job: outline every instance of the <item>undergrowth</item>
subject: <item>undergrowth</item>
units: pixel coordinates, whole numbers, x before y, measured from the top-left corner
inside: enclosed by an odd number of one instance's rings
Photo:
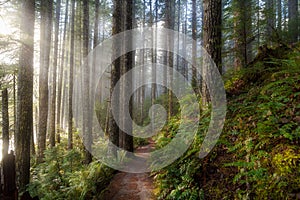
[[[93,162],[88,165],[83,164],[84,157],[83,152],[83,147],[79,144],[71,150],[66,150],[66,141],[63,141],[55,147],[45,151],[45,157],[43,163],[33,166],[31,170],[32,180],[29,186],[29,191],[32,196],[37,196],[43,200],[52,200],[77,199],[81,200],[90,199],[100,199],[101,194],[105,189],[111,180],[114,171],[108,167],[96,161]]]
[[[238,72],[228,74],[225,81],[225,85],[228,98],[228,110],[224,129],[217,145],[209,155],[203,159],[197,158],[202,140],[205,135],[210,119],[210,113],[204,113],[200,122],[200,127],[196,135],[194,143],[184,155],[171,165],[155,173],[156,184],[159,190],[158,199],[295,199],[300,192],[300,103],[300,52],[280,47],[269,50],[273,53],[265,56],[259,55],[257,59],[246,68]],[[175,118],[169,122],[157,138],[157,149],[168,143],[167,138],[176,134],[176,127],[179,119]]]

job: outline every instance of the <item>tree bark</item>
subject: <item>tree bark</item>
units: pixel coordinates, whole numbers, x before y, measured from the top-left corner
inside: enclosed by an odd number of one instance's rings
[[[47,120],[48,122],[48,80],[49,60],[51,43],[52,25],[52,12],[53,0],[46,0],[41,2],[41,31],[40,36],[41,40],[40,45],[40,63],[39,86],[39,123],[38,146],[38,154],[37,161],[42,163],[44,156],[44,151],[46,148]]]
[[[281,0],[277,0],[277,11],[278,15],[277,26],[278,33],[281,34],[282,30],[282,2]]]
[[[14,149],[16,149],[16,137],[17,139],[16,132],[16,118],[17,118],[16,116],[17,112],[16,97],[16,73],[18,72],[14,71],[13,78],[13,107],[14,105],[13,110],[13,118],[14,126],[13,124],[14,130]]]
[[[61,5],[61,0],[57,0],[56,5],[56,11],[55,30],[54,47],[53,66],[52,86],[52,91],[50,109],[50,131],[49,129],[50,135],[50,146],[53,147],[55,146],[55,140],[56,126],[55,128],[56,121],[55,116],[56,118],[56,88],[57,72],[58,56],[58,52],[59,32],[59,26]]]
[[[203,17],[203,44],[205,49],[215,63],[218,68],[220,73],[222,74],[222,63],[221,52],[222,46],[221,48],[222,42],[221,43],[222,15],[222,1],[220,0],[204,0],[203,3],[204,16]],[[208,93],[207,91],[205,82],[203,82],[202,85],[202,101],[204,105],[207,103],[208,99]],[[205,80],[205,78],[209,72],[210,71],[206,71],[208,67],[202,67],[204,68],[202,76]],[[204,64],[208,63],[204,61]],[[210,81],[211,80],[207,80],[205,81]]]
[[[8,91],[6,87],[2,92],[2,157],[3,159],[7,156],[9,147],[9,121],[8,104]]]
[[[265,13],[267,21],[266,34],[267,32],[267,42],[272,42],[274,39],[274,31],[276,26],[275,25],[275,20],[276,18],[274,8],[274,0],[265,0],[266,5],[265,10],[266,8]]]
[[[83,115],[84,113],[83,123],[84,127],[83,128],[83,140],[85,148],[85,163],[88,164],[92,161],[91,149],[92,141],[92,126],[91,122],[92,118],[90,107],[90,71],[89,66],[88,59],[86,59],[84,65],[84,72],[83,76],[84,80],[84,105]],[[89,7],[88,0],[83,0],[83,56],[85,59],[88,55],[89,49]]]
[[[109,98],[111,99],[110,103],[109,120],[109,138],[110,142],[116,146],[119,146],[119,127],[113,117],[117,118],[120,116],[113,116],[112,111],[112,106],[113,106],[117,107],[114,109],[119,110],[119,99],[117,96],[116,99]],[[114,0],[113,3],[114,6],[113,11],[113,20],[112,35],[118,34],[122,31],[122,27],[119,25],[122,24],[122,8],[123,0]],[[111,98],[113,90],[115,90],[118,95],[120,91],[120,88],[116,88],[116,85],[120,77],[121,58],[117,58],[117,59],[113,61],[113,63],[111,67],[111,75],[110,92],[110,96]],[[112,45],[113,45],[112,49],[114,55],[118,54],[119,48],[118,49],[119,44],[115,40]],[[108,153],[113,155],[114,157],[118,156],[115,148],[111,145],[109,145],[108,148]]]
[[[25,191],[30,179],[30,137],[33,130],[33,72],[34,39],[35,6],[35,0],[23,0],[21,3],[21,28],[20,26],[21,34],[21,45],[19,61],[18,80],[18,89],[17,100],[18,104],[17,111],[17,122],[16,131],[17,138],[16,159],[18,175],[18,181],[19,191],[21,192]]]
[[[61,62],[59,70],[58,93],[57,91],[57,116],[56,120],[57,126],[57,142],[60,143],[60,132],[62,128],[61,119],[61,111],[62,105],[61,107],[62,99],[62,90],[63,84],[62,86],[63,80],[65,55],[66,47],[66,36],[67,28],[68,16],[69,0],[67,0],[66,3],[66,9],[64,17],[64,27],[63,32],[62,47]]]
[[[140,89],[140,93],[138,98],[140,99],[140,123],[143,124],[144,122],[144,111],[143,106],[144,108],[145,94],[145,87],[141,87]],[[146,21],[146,0],[143,0],[143,15],[142,26],[145,27]],[[145,55],[146,51],[144,48],[140,50],[141,58],[141,63],[144,67],[145,61],[147,59],[147,55],[145,59]],[[145,70],[141,69],[140,76],[141,80],[142,79],[147,75],[144,74],[146,74]],[[143,32],[142,34],[142,38],[144,41],[145,37],[145,36]]]
[[[246,0],[235,0],[234,5],[236,9],[235,14],[235,21],[234,25],[235,29],[235,50],[236,54],[235,59],[235,68],[238,70],[245,67],[251,60],[251,56],[252,50],[251,45],[251,41],[249,41],[251,38],[251,27],[252,23],[251,16],[251,2],[250,2]]]
[[[71,24],[71,33],[70,52],[70,62],[69,81],[69,86],[68,105],[68,148],[69,150],[73,148],[73,113],[72,109],[73,87],[73,79],[74,59],[74,50],[75,40],[74,42],[75,36],[75,0],[70,0],[72,1],[72,5]]]
[[[133,145],[132,126],[131,119],[127,119],[124,114],[123,119],[123,124],[128,127],[128,131],[131,133],[123,133],[123,146],[124,150],[131,152],[133,152]],[[126,0],[125,5],[126,3],[126,14],[125,31],[133,28],[134,8],[133,4],[134,0]],[[124,71],[125,73],[130,71],[133,67],[134,63],[134,53],[130,52],[125,55]],[[124,89],[122,93],[125,98],[126,94],[131,94],[132,92],[132,81],[133,83],[132,77],[129,77],[126,81],[125,79],[125,84],[123,85],[123,89]],[[131,38],[129,38],[125,45],[127,49],[131,49],[132,43],[132,42]],[[132,111],[133,107],[132,102],[131,100],[129,103],[129,110],[131,117],[132,115]],[[125,106],[125,104],[122,105]],[[125,110],[124,107],[123,110]]]
[[[90,86],[91,87],[90,92],[90,100],[89,98],[90,103],[88,104],[90,113],[88,113],[89,117],[89,126],[88,124],[90,130],[89,135],[87,139],[89,140],[88,143],[88,148],[91,148],[92,140],[93,126],[92,128],[93,123],[94,101],[94,96],[95,84],[91,83]],[[100,5],[99,0],[95,0],[95,14],[94,29],[93,48],[96,48],[99,42],[99,7]],[[93,55],[93,59],[92,70],[91,74],[92,80],[96,80],[96,76],[95,78],[96,72],[96,56],[98,55]],[[92,149],[87,149],[90,150],[86,152],[86,163],[90,163],[92,161],[92,157],[90,152],[91,150]]]
[[[198,89],[197,72],[196,68],[197,50],[197,44],[194,42],[193,41],[192,48],[192,82],[192,86],[195,92],[198,93]],[[197,41],[197,9],[196,0],[192,0],[192,39],[195,41]]]
[[[151,86],[151,104],[153,105],[156,98],[156,83],[155,85],[156,79],[156,71],[154,67],[152,67],[151,76],[153,84]],[[150,27],[154,28],[153,27],[153,13],[152,4],[152,0],[150,0]],[[151,49],[151,61],[152,63],[156,63],[156,49]],[[157,34],[152,32],[152,38],[153,46],[155,46],[156,39],[155,37],[156,35]],[[156,2],[155,3],[156,5]]]
[[[299,25],[298,8],[298,0],[288,0],[288,21],[289,35],[290,43],[294,43],[298,41],[299,29]]]
[[[175,19],[175,2],[173,1],[166,1],[166,24],[168,29],[170,29],[174,30],[174,26],[175,22],[174,17]],[[173,68],[174,63],[174,52],[173,54],[174,48],[174,38],[172,34],[170,34],[168,38],[168,57],[167,55],[168,63],[168,67]],[[168,93],[168,119],[170,119],[172,117],[173,113],[173,93],[171,88],[169,88]],[[168,85],[171,86],[172,86],[173,82],[173,72],[171,69],[168,75]]]
[[[32,156],[35,156],[36,154],[35,148],[34,137],[34,131],[31,132],[30,141],[30,151]]]
[[[38,128],[38,121],[39,117],[37,116],[39,116],[38,109],[38,105],[35,105],[34,110],[35,110],[35,114],[34,119],[35,117],[35,135],[37,138],[38,131],[39,133]]]
[[[184,35],[185,34],[187,34],[187,28],[188,12],[188,1],[186,1],[185,4],[185,19],[184,23],[182,27]],[[183,60],[183,71],[184,77],[188,80],[189,80],[188,69],[188,65],[187,61]],[[183,56],[185,59],[186,55],[186,49],[187,47],[185,39],[183,42]]]

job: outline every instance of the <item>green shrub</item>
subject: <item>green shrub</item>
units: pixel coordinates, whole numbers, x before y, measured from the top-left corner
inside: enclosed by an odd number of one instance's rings
[[[44,162],[35,166],[31,169],[32,179],[28,189],[32,196],[37,196],[41,199],[45,200],[70,199],[94,199],[102,193],[100,192],[105,189],[112,177],[113,170],[103,165],[96,161],[93,162],[88,165],[84,165],[82,161],[84,160],[83,155],[83,151],[79,148],[75,148],[69,151],[68,151],[63,148],[67,145],[64,143],[52,148],[46,150]]]

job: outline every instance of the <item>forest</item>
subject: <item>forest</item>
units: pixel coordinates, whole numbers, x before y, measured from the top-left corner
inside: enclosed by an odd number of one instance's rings
[[[293,0],[0,0],[0,101],[1,107],[0,128],[0,199],[43,200],[61,199],[138,200],[171,199],[180,200],[229,199],[300,199],[300,1]]]

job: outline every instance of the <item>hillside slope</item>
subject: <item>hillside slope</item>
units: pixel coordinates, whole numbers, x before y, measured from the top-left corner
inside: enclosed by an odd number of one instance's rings
[[[200,123],[200,128],[193,144],[185,155],[169,166],[155,174],[155,178],[160,199],[295,199],[300,198],[300,82],[300,47],[292,49],[285,47],[270,48],[262,46],[255,60],[246,68],[237,73],[229,74],[224,78],[228,101],[228,110],[224,129],[218,144],[208,156],[201,160],[196,156],[207,129],[210,118],[210,113],[204,113]],[[157,138],[157,148],[163,146],[168,140],[162,138],[171,138],[176,132],[178,118],[173,118]]]

